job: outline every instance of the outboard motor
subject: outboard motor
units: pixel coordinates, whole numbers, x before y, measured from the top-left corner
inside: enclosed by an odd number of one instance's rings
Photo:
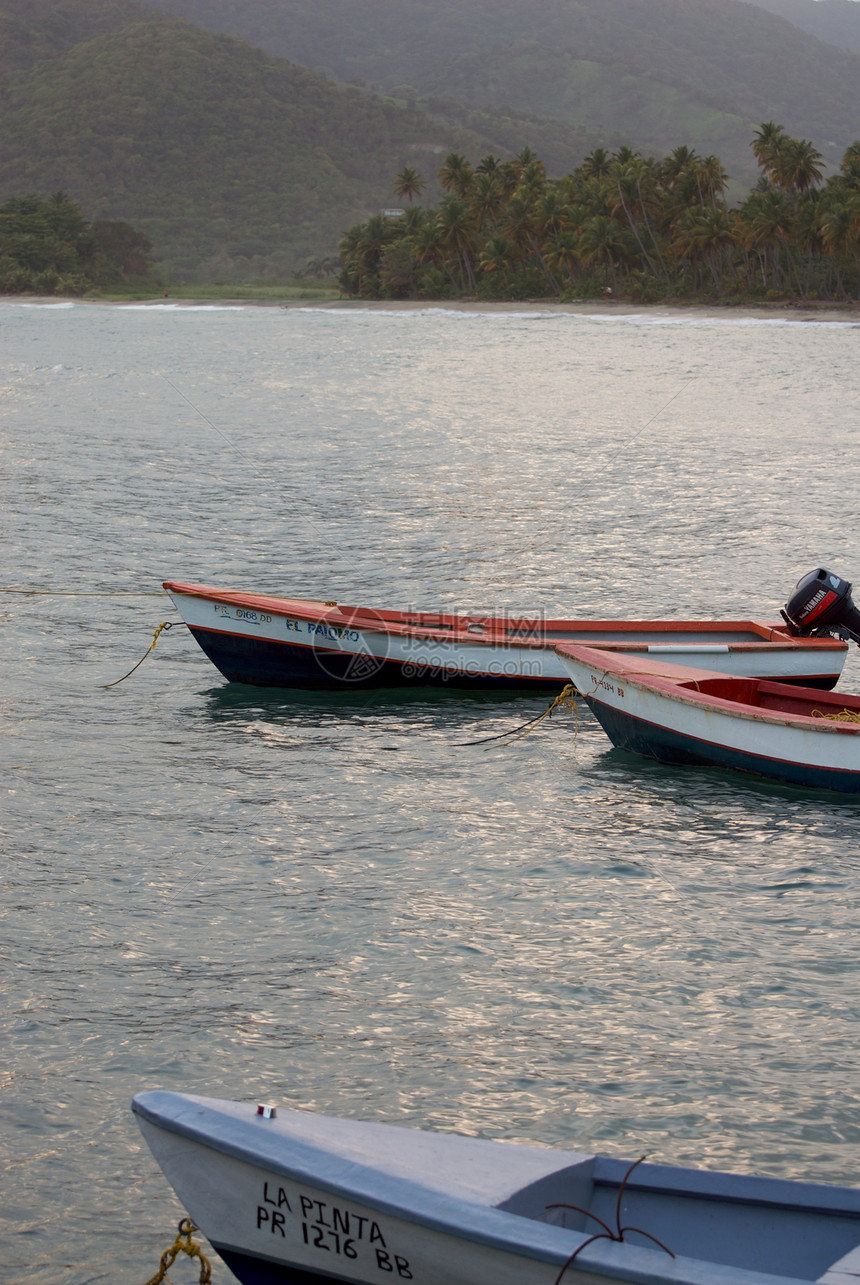
[[[823,568],[818,568],[805,576],[799,581],[781,614],[792,634],[796,636],[810,636],[833,635],[852,640],[860,646],[860,615],[852,600],[850,583]]]

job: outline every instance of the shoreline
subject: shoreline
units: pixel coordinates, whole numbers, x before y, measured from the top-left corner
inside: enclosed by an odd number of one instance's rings
[[[456,312],[480,314],[534,314],[630,316],[654,317],[660,319],[693,315],[708,319],[746,318],[763,320],[780,319],[802,321],[860,321],[860,300],[842,303],[810,301],[749,304],[727,304],[667,303],[639,304],[628,301],[601,299],[563,303],[552,299],[481,302],[473,300],[360,300],[350,298],[311,300],[237,298],[226,293],[222,298],[156,296],[150,299],[102,299],[61,296],[0,295],[0,303],[50,307],[87,306],[150,308],[268,308],[341,311],[400,312]]]

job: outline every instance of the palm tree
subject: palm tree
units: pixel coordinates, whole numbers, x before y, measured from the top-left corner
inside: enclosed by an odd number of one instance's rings
[[[823,175],[820,166],[823,161],[823,157],[808,140],[785,138],[782,142],[771,166],[771,171],[778,184],[784,191],[801,193],[821,183]]]
[[[739,212],[738,231],[745,247],[756,249],[763,255],[763,282],[767,285],[767,261],[770,261],[772,287],[778,289],[783,285],[781,266],[781,251],[789,253],[790,239],[793,233],[793,205],[782,192],[772,187],[754,190]]]
[[[459,154],[451,152],[445,159],[439,171],[439,178],[444,188],[462,199],[466,196],[471,186],[473,176],[470,164],[466,158]]]
[[[726,251],[733,243],[733,234],[728,212],[718,206],[689,207],[678,221],[673,249],[677,256],[689,259],[693,266],[701,258],[708,266],[718,293],[723,294],[722,262]]]
[[[784,127],[770,120],[762,124],[756,132],[751,146],[757,162],[764,173],[769,174],[778,155],[785,136]]]
[[[502,185],[497,171],[483,171],[478,167],[470,193],[470,205],[479,231],[488,221],[495,229],[504,204],[504,199]]]
[[[481,160],[476,167],[476,174],[494,175],[501,169],[503,164],[500,159],[491,154],[489,154]]]
[[[649,214],[649,207],[655,204],[654,164],[639,159],[625,164],[615,163],[612,175],[616,198],[612,213],[623,212],[651,275],[656,278],[663,273],[667,286],[671,286],[668,274]],[[650,241],[650,250],[645,243]]]
[[[475,285],[472,257],[475,245],[475,230],[473,220],[467,204],[456,196],[452,195],[445,198],[440,205],[437,217],[437,223],[440,241],[447,252],[458,265],[461,292],[465,293],[467,289],[473,290]]]
[[[679,145],[665,158],[660,167],[662,180],[667,186],[673,187],[684,173],[693,169],[699,160],[694,150],[685,145]]]
[[[633,150],[628,145],[622,145],[614,154],[613,159],[616,165],[621,166],[625,166],[630,164],[636,160],[641,159],[639,153]]]
[[[426,216],[425,211],[419,207],[410,206],[400,219],[401,230],[403,237],[410,237],[414,239],[420,231],[424,224]]]
[[[586,156],[579,167],[577,172],[586,179],[606,177],[610,171],[612,163],[612,159],[606,149],[599,146]]]
[[[498,273],[503,279],[507,279],[511,267],[518,257],[517,250],[512,241],[503,235],[498,234],[488,238],[484,245],[479,258],[479,269],[486,274],[493,274]]]
[[[709,155],[695,161],[694,168],[702,204],[709,203],[716,206],[718,199],[722,198],[729,181],[729,176],[716,155]]]
[[[860,141],[855,141],[846,150],[840,165],[841,172],[846,181],[853,186],[860,186]]]
[[[617,289],[617,267],[629,254],[631,247],[622,227],[616,220],[605,215],[595,215],[586,220],[580,232],[578,247],[581,260],[585,264],[600,263],[608,269],[613,289]]]
[[[420,196],[426,187],[426,183],[415,168],[406,166],[396,175],[393,190],[398,196],[408,198],[410,205],[415,196]]]

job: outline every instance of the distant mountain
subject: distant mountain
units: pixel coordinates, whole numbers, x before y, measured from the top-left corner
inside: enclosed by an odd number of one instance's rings
[[[154,0],[161,7],[211,29],[235,34],[269,51],[321,70],[344,82],[358,80],[388,89],[408,87],[421,99],[459,99],[488,110],[504,108],[556,120],[611,143],[621,138],[642,150],[664,152],[682,142],[719,154],[734,176],[751,182],[757,173],[748,146],[753,127],[772,118],[794,135],[812,139],[833,165],[860,132],[860,57],[820,42],[784,18],[741,0],[543,0],[539,6],[528,0]],[[815,10],[827,4],[860,8],[853,0],[808,0]],[[765,0],[769,4],[800,4],[802,0]]]
[[[157,264],[168,275],[218,278],[285,275],[307,258],[332,255],[345,229],[394,202],[393,176],[407,164],[429,181],[425,202],[439,201],[439,163],[453,149],[475,161],[490,152],[506,157],[531,146],[554,176],[570,172],[594,146],[628,144],[647,155],[663,156],[681,143],[719,157],[734,180],[735,196],[758,177],[749,144],[759,123],[774,119],[794,135],[811,139],[833,165],[860,132],[860,57],[825,45],[786,20],[740,0],[542,0],[541,6],[515,0],[151,0],[0,0],[0,198],[66,190],[90,219],[125,220],[152,240]]]
[[[344,229],[394,201],[391,186],[395,173],[407,163],[432,176],[447,151],[479,148],[485,141],[475,134],[436,122],[422,113],[358,89],[337,87],[318,73],[270,57],[239,40],[200,30],[163,12],[120,0],[0,0],[3,61],[0,71],[0,202],[11,196],[67,190],[90,218],[127,220],[152,240],[161,271],[183,275],[203,271],[205,275],[275,272],[282,276],[304,258],[334,253]]]
[[[860,54],[860,3],[856,0],[750,0],[754,4],[786,19],[799,28],[836,47]]]

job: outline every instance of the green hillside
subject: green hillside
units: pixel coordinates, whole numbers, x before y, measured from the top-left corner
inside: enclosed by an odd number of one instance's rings
[[[36,0],[22,19],[22,5],[2,9],[7,69],[0,77],[0,198],[65,190],[92,218],[127,221],[152,240],[157,265],[169,275],[285,275],[307,257],[334,253],[344,227],[393,202],[391,178],[406,163],[434,175],[441,157],[453,148],[484,146],[470,133],[433,122],[426,115],[360,90],[337,87],[317,73],[269,57],[238,40],[203,31],[155,12],[149,21],[127,21],[147,11],[141,6],[79,0],[60,6]],[[94,25],[105,33],[76,41],[80,29],[89,35]]]
[[[734,198],[758,178],[749,141],[758,122],[776,118],[795,136],[814,138],[832,167],[860,131],[860,59],[821,43],[763,9],[729,0],[546,0],[539,11],[512,0],[378,0],[206,0],[74,0],[0,0],[0,201],[66,191],[90,220],[126,222],[152,242],[155,265],[170,281],[284,279],[309,260],[331,258],[345,230],[395,203],[391,180],[408,166],[428,180],[424,201],[440,201],[439,164],[453,150],[472,160],[534,149],[554,177],[570,173],[594,147],[629,145],[646,156],[666,156],[680,144],[719,158],[730,174]],[[335,84],[319,68],[338,76],[361,84]],[[211,29],[240,29],[246,39]]]
[[[420,97],[462,99],[485,108],[505,107],[563,122],[609,143],[622,137],[634,147],[663,153],[692,136],[704,152],[720,152],[736,177],[755,180],[747,144],[754,122],[779,119],[793,135],[817,139],[831,166],[860,131],[860,57],[829,46],[763,8],[733,0],[546,0],[539,6],[516,0],[324,0],[155,0],[162,7],[212,29],[230,31],[270,51],[322,70],[342,81],[360,80],[386,87],[411,85]],[[744,175],[735,172],[735,159],[745,165]],[[597,78],[597,101],[589,94]]]
[[[755,181],[755,165],[749,145],[754,123],[740,114],[726,112],[703,101],[691,90],[658,79],[632,75],[615,65],[578,58],[563,49],[549,50],[532,42],[520,42],[509,49],[494,53],[461,57],[451,62],[437,90],[469,103],[479,102],[571,123],[611,148],[633,141],[637,150],[649,155],[664,156],[682,141],[701,153],[717,153],[732,175],[745,179],[745,187]]]
[[[856,53],[860,53],[860,3],[856,0],[751,0],[757,5],[788,20],[801,29],[834,46]]]

